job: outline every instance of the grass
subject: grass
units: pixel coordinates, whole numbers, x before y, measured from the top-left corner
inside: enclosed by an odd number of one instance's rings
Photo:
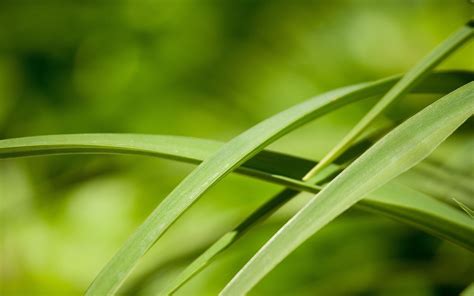
[[[43,136],[13,139],[0,141],[0,158],[5,158],[62,154],[105,153],[139,154],[193,163],[198,163],[209,157],[224,144],[214,141],[180,137],[151,135],[103,134]],[[294,188],[284,190],[263,205],[232,230],[225,234],[177,277],[162,293],[166,294],[176,290],[213,261],[215,257],[236,242],[249,229],[299,193],[298,189],[311,193],[318,193],[321,187],[308,184],[300,188],[298,179],[310,168],[316,165],[313,161],[270,151],[264,150],[245,163],[235,172],[277,184]],[[375,192],[368,195],[357,204],[358,208],[393,218],[474,251],[473,229],[470,219],[462,213],[439,201],[396,182],[391,182]],[[332,165],[327,171],[327,176],[321,174],[311,181],[324,183],[344,166]],[[346,153],[339,159],[346,160],[357,156],[361,149],[360,144],[368,145],[363,140]],[[423,167],[424,172],[428,169]]]
[[[161,293],[165,295],[173,293],[258,222],[262,220],[301,191],[316,193],[314,197],[275,234],[237,274],[222,291],[221,295],[242,295],[248,292],[298,246],[346,210],[354,206],[399,220],[474,251],[474,221],[466,213],[430,196],[392,180],[402,173],[416,166],[474,113],[474,77],[472,72],[453,72],[429,73],[434,67],[472,37],[473,25],[472,20],[451,36],[405,75],[341,88],[317,96],[265,120],[226,143],[181,137],[122,134],[90,134],[45,136],[0,140],[0,157],[4,158],[77,153],[107,153],[138,154],[172,159],[199,164],[157,207],[100,272],[87,290],[86,295],[110,295],[116,293],[142,257],[185,211],[213,186],[233,171],[287,187],[222,237],[198,258]],[[308,122],[348,104],[375,96],[381,98],[378,102],[342,141],[319,163],[294,156],[263,150],[266,146]],[[394,128],[372,146],[371,139],[362,140],[359,145],[354,143],[368,125],[390,105],[409,91],[424,93],[440,93],[444,96]],[[341,155],[350,160],[348,165],[336,161]],[[436,175],[434,170],[428,169],[428,174]]]
[[[400,125],[369,149],[337,177],[332,181],[272,237],[223,290],[222,295],[241,295],[247,292],[282,260],[308,238],[358,201],[367,194],[377,189],[389,181],[418,163],[426,157],[445,139],[458,127],[474,113],[474,82],[471,82],[427,107]]]
[[[440,63],[453,52],[472,37],[474,30],[468,23],[456,31],[411,69],[381,98],[338,144],[312,169],[305,175],[304,179],[310,178],[316,174],[337,158],[341,154],[345,151],[356,138],[361,135],[366,128],[389,106],[399,99],[418,83],[436,66]]]

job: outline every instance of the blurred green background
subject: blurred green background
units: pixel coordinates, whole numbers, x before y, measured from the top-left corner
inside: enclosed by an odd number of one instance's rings
[[[467,1],[341,1],[266,1],[148,0],[84,1],[47,0],[25,1],[3,0],[0,4],[0,138],[63,133],[105,132],[167,134],[209,138],[226,141],[265,118],[317,94],[333,88],[404,72],[442,40],[471,17],[474,6]],[[0,161],[0,295],[76,295],[82,293],[133,230],[194,166],[137,156],[85,155],[81,156],[58,156]],[[456,295],[474,278],[474,257],[472,253],[395,221],[352,209],[302,246],[255,288],[252,295]],[[281,188],[232,174],[207,194],[175,225],[141,262],[121,292],[132,295],[153,295],[208,245]],[[215,295],[245,262],[310,196],[303,195],[284,207],[270,219],[252,231],[207,269],[183,288],[178,295]],[[345,108],[307,125],[272,145],[272,149],[315,159],[322,157],[364,113],[374,102],[369,100]],[[432,159],[472,173],[472,158],[458,157],[473,149],[472,130],[457,134],[437,150]],[[400,121],[432,101],[430,95],[405,98],[379,120],[380,124]],[[441,68],[474,70],[473,44],[465,46],[443,64]]]

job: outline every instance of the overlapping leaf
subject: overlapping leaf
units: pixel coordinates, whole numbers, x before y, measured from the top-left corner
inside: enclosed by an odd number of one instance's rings
[[[87,295],[101,295],[115,293],[139,260],[148,250],[181,215],[203,194],[213,185],[237,167],[256,154],[266,146],[280,137],[299,126],[338,107],[351,102],[383,93],[395,83],[397,79],[385,79],[380,81],[341,88],[316,97],[286,110],[258,124],[227,143],[185,178],[151,214],[126,242],[117,253],[101,271],[87,291]]]
[[[267,144],[289,131],[317,116],[348,103],[383,92],[396,82],[396,78],[371,83],[340,89],[315,98],[288,110],[263,122],[235,139],[220,149],[216,155],[204,163],[199,169],[200,173],[194,173],[172,194],[173,198],[168,198],[163,205],[159,207],[119,253],[104,270],[92,286],[88,293],[108,294],[116,290],[139,258],[154,242],[153,238],[157,239],[185,209],[208,188],[219,179],[258,152]],[[65,143],[51,149],[50,143],[45,142],[37,144],[33,149],[27,141],[19,145],[15,148],[4,152],[10,156],[19,155],[31,155],[47,152],[55,153],[80,152],[111,152],[149,154],[148,147],[154,143],[145,143],[143,148],[133,147],[137,138],[132,138],[121,143],[116,143],[118,148],[112,148],[100,141],[114,140],[110,138],[94,139],[83,147],[83,143],[77,138],[55,138]],[[415,91],[436,92],[442,92],[453,88],[472,80],[472,73],[455,72],[457,73],[444,73],[432,75],[429,80],[418,87]],[[279,183],[302,190],[315,190],[293,179],[284,184],[285,178],[281,178]],[[164,142],[165,147],[181,150],[186,159],[186,146],[178,143]],[[197,188],[193,187],[200,179],[203,183]],[[247,174],[252,174],[254,170],[249,170]],[[257,161],[257,164],[265,162]],[[289,171],[287,166],[284,170]]]
[[[68,135],[39,136],[4,140],[0,140],[0,158],[24,157],[68,153],[105,153],[138,154],[146,155],[193,163],[201,162],[218,150],[222,143],[215,141],[191,138],[171,136],[123,134],[76,134]],[[468,216],[461,213],[443,203],[404,186],[394,183],[386,186],[367,196],[356,205],[362,209],[388,216],[453,242],[474,251],[474,227]],[[236,171],[245,174],[252,171],[251,176],[265,175],[270,177],[265,179],[274,183],[286,186],[292,182],[296,183],[291,187],[298,187],[298,180],[294,179],[303,176],[307,169],[314,166],[316,162],[270,151],[264,150],[245,163]],[[288,189],[256,211],[232,231],[226,234],[215,243],[177,278],[164,293],[172,291],[179,287],[211,261],[218,254],[234,243],[249,226],[266,214],[296,195],[298,191]],[[318,187],[305,183],[304,191],[315,193],[319,191]],[[285,183],[274,173],[289,172]]]
[[[242,295],[246,293],[291,252],[312,235],[365,196],[379,188],[392,179],[415,165],[427,156],[443,141],[466,120],[474,113],[474,82],[471,82],[430,105],[396,128],[367,151],[332,181],[272,237],[248,263],[244,266],[223,291],[221,295]]]
[[[319,116],[351,102],[383,93],[389,89],[397,80],[393,78],[379,81],[341,88],[316,97],[282,112],[260,123],[228,142],[184,179],[152,213],[125,243],[117,253],[102,270],[89,288],[86,294],[91,295],[106,295],[115,293],[139,260],[148,250],[181,215],[203,194],[213,185],[237,167],[256,154],[266,146],[288,132]]]

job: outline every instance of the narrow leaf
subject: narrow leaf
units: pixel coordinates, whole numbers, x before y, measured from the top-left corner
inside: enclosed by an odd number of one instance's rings
[[[12,139],[0,140],[0,158],[23,157],[34,155],[46,155],[62,153],[72,154],[99,153],[141,154],[193,163],[198,163],[209,157],[223,144],[216,141],[173,136],[120,134],[76,134],[72,135],[63,135],[41,136]],[[407,198],[400,204],[401,196],[391,195],[369,195],[358,204],[365,209],[377,212],[392,217],[399,217],[394,208],[402,208],[408,224],[417,225],[426,230],[430,227],[422,226],[427,223],[423,219],[418,222],[413,221],[414,213],[422,213],[426,217],[437,222],[433,224],[431,232],[439,237],[444,238],[474,251],[474,233],[469,229],[470,223],[466,214],[455,211],[453,215],[448,214],[454,210],[445,204],[419,193],[415,195],[412,191],[396,191]],[[299,188],[299,181],[291,178],[300,178],[307,170],[306,168],[317,164],[313,161],[270,151],[264,150],[238,168],[237,172],[255,177],[259,175],[266,175],[271,176],[267,180],[277,184],[294,188]],[[291,172],[284,182],[271,172],[286,170]],[[319,193],[319,187],[310,184],[306,184],[301,190],[312,193]],[[443,229],[442,225],[453,225],[452,228]],[[326,179],[323,175],[319,175],[322,179]],[[334,165],[334,170],[339,169]],[[442,210],[432,211],[437,208]],[[291,164],[297,164],[294,168]],[[248,175],[247,171],[253,172]]]
[[[259,125],[251,132],[246,133],[233,141],[241,154],[246,154],[235,165],[239,164],[261,150],[263,146],[292,129],[317,116],[348,103],[383,92],[396,82],[395,78],[343,89],[323,95],[286,111]],[[40,138],[28,139],[2,140],[4,156],[9,157],[47,153],[58,153],[87,152],[155,154],[159,156],[160,152],[153,151],[156,144],[145,141],[141,147],[139,136],[128,140],[117,138],[117,134],[109,137],[95,137],[83,147],[82,139],[57,136],[58,143],[50,145],[49,139]],[[164,215],[170,220],[158,223],[153,228],[156,234],[147,234],[147,229],[140,231],[138,237],[146,236],[140,241],[136,236],[124,248],[102,273],[89,292],[101,294],[114,293],[140,256],[153,244],[151,237],[159,237],[170,224],[189,206],[189,202],[185,202],[181,210],[168,213],[164,207]],[[422,92],[443,92],[463,84],[467,81],[471,81],[473,76],[471,72],[452,72],[432,75],[426,83],[422,83],[416,90]],[[175,143],[161,143],[162,147],[182,152],[186,160],[195,162],[185,154],[188,146]],[[292,188],[298,188],[312,192],[317,192],[317,188],[310,189],[311,185],[301,186],[298,181],[289,179],[287,183],[296,185]],[[213,169],[221,174],[230,172],[230,168],[218,166],[214,163]],[[231,152],[228,144],[218,159]],[[17,141],[17,145],[7,146],[4,141]],[[125,256],[128,248],[135,249],[130,256]],[[245,142],[253,142],[255,138],[260,140],[247,147]],[[39,140],[33,147],[28,141]],[[154,213],[155,221],[159,219],[160,214]],[[132,244],[138,244],[138,248],[132,248]],[[277,182],[284,183],[285,177]],[[205,184],[204,189],[208,188],[211,184]],[[235,163],[235,158],[228,160]],[[170,156],[179,158],[183,156]],[[197,192],[198,196],[203,192]]]
[[[306,180],[315,175],[326,166],[333,161],[349,147],[375,119],[378,116],[391,104],[400,98],[418,83],[427,76],[432,69],[441,62],[459,47],[472,37],[474,33],[474,25],[469,22],[454,33],[438,46],[404,75],[402,79],[397,82],[377,103],[325,157],[312,169],[307,173],[303,179]]]
[[[170,136],[122,134],[76,134],[68,135],[39,136],[4,140],[0,140],[0,158],[36,156],[64,153],[106,153],[141,154],[194,163],[200,162],[214,153],[223,144],[216,141]],[[390,185],[389,189],[385,190],[381,189],[367,197],[356,205],[362,209],[381,214],[414,226],[441,238],[446,239],[474,251],[474,230],[471,222],[467,216],[436,200],[408,188],[401,186]],[[232,231],[226,234],[214,244],[194,262],[162,293],[167,294],[178,288],[209,263],[216,256],[237,241],[240,236],[263,216],[277,208],[299,192],[286,189],[264,205]],[[307,171],[307,167],[313,167],[316,162],[269,151],[262,151],[243,165],[247,170],[258,172],[262,175],[274,175],[270,172],[277,171],[290,171],[295,178],[300,178]],[[304,191],[315,193],[320,188],[309,185]],[[342,162],[348,161],[350,155],[340,157]],[[274,183],[282,185],[279,179],[274,179]],[[324,180],[325,176],[320,173],[319,177]],[[356,144],[357,151],[363,148]],[[237,171],[245,172],[241,166]],[[295,167],[288,166],[296,163]],[[334,170],[339,169],[334,165]]]
[[[308,238],[368,194],[415,165],[430,154],[433,150],[474,113],[474,82],[471,82],[427,107],[397,127],[367,151],[331,182],[277,232],[239,272],[225,288],[220,295],[242,295],[246,293],[280,262]]]
[[[157,135],[123,134],[66,134],[59,135],[38,136],[0,140],[0,158],[8,158],[56,154],[89,153],[127,154],[147,155],[198,164],[213,154],[223,145],[220,141],[204,140],[185,137]],[[314,163],[309,160],[276,152],[265,150],[249,160],[236,170],[239,173],[295,189],[302,190],[311,190],[315,188],[309,188],[306,183],[297,180],[304,174],[304,170],[312,167]]]
[[[284,111],[258,124],[227,143],[212,156],[204,161],[179,184],[161,203],[125,243],[117,253],[101,271],[87,291],[86,295],[108,295],[116,292],[140,259],[176,220],[203,194],[216,183],[228,174],[260,151],[267,145],[292,130],[315,118],[346,104],[382,93],[391,87],[397,81],[393,79],[386,79],[380,81],[341,88],[318,96]]]
[[[191,279],[207,266],[218,255],[223,252],[238,240],[247,231],[261,221],[265,219],[294,197],[298,195],[300,191],[292,189],[284,189],[271,198],[247,217],[236,227],[222,236],[203,253],[189,265],[172,281],[158,294],[161,295],[171,295],[178,289]],[[343,164],[355,158],[380,136],[381,131],[377,131],[365,139],[355,144],[337,159],[335,163]],[[309,182],[317,186],[319,182],[323,182],[332,177],[342,169],[343,165],[335,165],[328,167],[326,175],[320,174]]]

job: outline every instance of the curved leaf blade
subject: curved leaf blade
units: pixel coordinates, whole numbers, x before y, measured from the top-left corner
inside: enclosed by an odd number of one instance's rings
[[[67,153],[104,153],[141,154],[192,163],[200,162],[214,153],[223,144],[217,141],[171,136],[122,134],[76,134],[68,135],[39,136],[4,140],[0,140],[0,158],[23,157]],[[467,216],[441,202],[403,186],[388,185],[390,190],[382,190],[385,186],[366,197],[356,205],[362,209],[387,216],[411,225],[474,251],[474,228]],[[298,191],[285,189],[277,196],[261,207],[266,210],[259,209],[235,229],[226,234],[199,257],[162,293],[167,294],[178,288],[208,264],[213,258],[226,249],[239,239],[244,231],[264,216],[297,194]],[[304,175],[308,167],[314,166],[315,162],[295,157],[264,150],[242,166],[237,171],[245,167],[252,171],[272,176],[272,171],[289,171],[298,178]],[[308,184],[303,190],[314,193],[318,192],[319,188]],[[282,185],[279,179],[274,179],[274,183]],[[296,163],[295,167],[288,166]]]
[[[176,136],[129,134],[66,134],[64,135],[53,135],[29,137],[0,140],[0,158],[26,157],[31,156],[78,153],[80,154],[93,153],[147,155],[197,164],[203,161],[214,153],[222,146],[222,142]],[[312,168],[313,162],[305,159],[276,152],[264,150],[237,169],[238,173],[292,188],[298,190],[314,190],[305,183],[297,180],[304,174],[304,169]]]
[[[220,295],[242,295],[246,293],[290,253],[316,232],[368,194],[415,165],[427,156],[458,127],[474,113],[474,81],[465,86],[440,99],[424,109],[397,127],[367,151],[331,182],[277,232],[239,272],[224,289]]]
[[[289,131],[317,116],[326,113],[341,104],[342,99],[349,101],[364,97],[368,97],[376,94],[376,90],[385,84],[385,82],[343,88],[323,95],[294,107],[266,120],[227,143],[217,152],[202,163],[193,171],[172,191],[137,229],[112,259],[99,274],[87,291],[86,295],[109,295],[116,292],[138,261],[177,219],[203,194],[212,186],[245,161],[260,151],[268,144]]]
[[[379,81],[341,88],[318,96],[284,111],[258,124],[230,141],[211,157],[207,159],[192,172],[169,194],[132,235],[98,275],[87,291],[86,295],[106,295],[115,293],[140,259],[164,233],[194,202],[212,186],[237,167],[257,153],[269,144],[290,131],[317,117],[348,103],[382,93],[391,87],[396,82],[393,78]]]
[[[333,161],[348,148],[367,127],[391,104],[400,98],[418,83],[427,76],[432,69],[440,63],[454,51],[470,39],[474,33],[474,26],[469,22],[451,35],[434,49],[403,76],[371,109],[351,130],[320,162],[305,175],[305,180],[315,175]]]
[[[391,79],[368,84],[368,89],[364,88],[360,88],[344,89],[339,100],[331,101],[330,95],[327,94],[319,98],[324,100],[319,102],[311,101],[313,105],[316,103],[323,104],[315,107],[322,107],[323,111],[319,110],[320,114],[343,105],[372,94],[382,92],[395,82],[396,78]],[[6,151],[6,155],[10,157],[25,155],[31,155],[38,154],[42,152],[59,153],[67,153],[83,151],[88,152],[109,152],[116,148],[104,147],[99,143],[89,143],[90,147],[77,147],[76,144],[80,146],[82,143],[66,143],[70,140],[66,139],[64,146],[59,145],[52,148],[46,143],[36,143],[38,144],[33,153],[29,150],[28,143],[24,143],[12,150]],[[456,72],[454,73],[443,73],[432,75],[426,83],[422,83],[416,91],[440,92],[471,80],[473,76],[471,72]],[[313,116],[317,116],[310,110],[300,110],[302,105],[308,107],[308,103],[303,103],[296,111],[292,118],[293,122],[291,127],[282,127],[286,131],[295,127],[310,119]],[[145,151],[136,151],[144,147],[134,147],[133,141],[128,142],[124,141],[124,143],[115,143],[119,146],[117,150],[111,152],[147,154],[150,153],[145,146]],[[122,273],[117,278],[111,277],[111,285],[115,290],[126,275]],[[300,184],[295,187],[312,192],[318,191],[309,185]],[[266,134],[267,138],[264,141],[269,141],[268,136],[275,136],[275,129]],[[169,148],[173,149],[186,146],[172,144]],[[265,144],[261,144],[262,145],[250,154],[256,153]],[[153,143],[149,144],[148,150],[153,150]],[[280,125],[276,132],[283,133]],[[292,180],[288,180],[289,183],[295,183],[298,181]],[[103,290],[102,292],[106,293],[112,290]],[[131,268],[134,264],[127,265]],[[92,140],[101,142],[98,139]],[[276,117],[281,119],[281,115]],[[355,93],[350,92],[354,89]],[[153,243],[148,242],[149,246]],[[246,158],[251,157],[249,154]],[[436,81],[440,83],[432,83]],[[338,91],[336,94],[342,92]],[[191,159],[190,161],[195,162]]]
[[[68,153],[66,154],[103,153],[128,154],[140,154],[192,163],[199,163],[213,154],[223,143],[210,140],[172,136],[123,134],[68,134],[60,135],[40,136],[0,140],[0,158],[23,157]],[[452,208],[440,202],[418,192],[416,199],[413,193],[406,190],[402,191],[399,196],[412,196],[400,203],[400,197],[374,194],[368,196],[358,204],[365,209],[381,213],[395,218],[397,213],[390,213],[396,208],[402,207],[410,213],[419,212],[424,212],[426,216],[437,216],[440,222],[433,225],[436,235],[447,239],[474,251],[474,233],[456,239],[456,231],[450,231],[450,234],[445,234],[446,230],[439,230],[437,226],[449,224],[460,225],[466,230],[470,221],[459,217],[468,216],[457,212],[452,218],[448,213],[444,218],[443,211],[451,212]],[[307,167],[312,167],[317,163],[313,161],[266,150],[263,150],[235,171],[252,177],[263,175],[270,177],[263,179],[285,187],[289,184],[291,188],[299,188],[299,180],[293,179],[303,177]],[[306,183],[300,190],[312,193],[319,193],[320,187]],[[275,172],[290,172],[285,181],[278,177]],[[434,213],[431,209],[440,207],[444,209]],[[414,218],[411,214],[407,218]],[[339,169],[334,165],[334,170]],[[412,220],[410,224],[416,224]]]

